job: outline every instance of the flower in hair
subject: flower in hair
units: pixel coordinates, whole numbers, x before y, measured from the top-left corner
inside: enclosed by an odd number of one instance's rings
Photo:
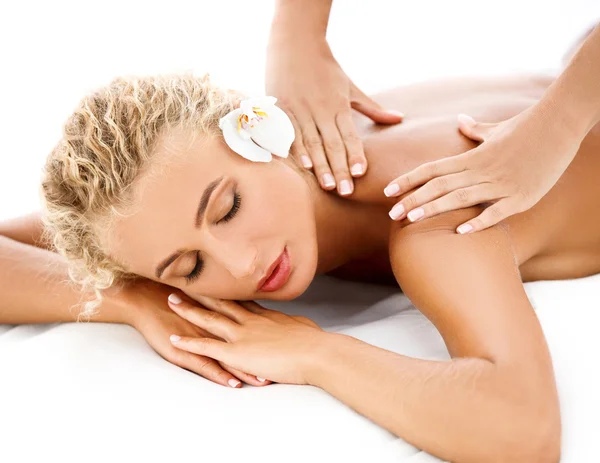
[[[290,147],[295,137],[293,125],[285,112],[275,105],[277,98],[268,96],[266,97],[252,98],[241,101],[239,108],[232,111],[220,119],[219,126],[222,130],[225,141],[232,150],[248,160],[256,162],[268,162],[272,160],[272,154],[282,157],[288,157]]]

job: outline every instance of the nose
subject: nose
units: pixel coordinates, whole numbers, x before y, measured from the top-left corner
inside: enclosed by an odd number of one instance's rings
[[[210,253],[217,263],[226,268],[233,277],[237,279],[242,279],[247,278],[255,274],[256,270],[256,262],[258,254],[257,248],[249,243],[240,243],[234,244],[229,241],[226,242],[216,239],[210,243]]]

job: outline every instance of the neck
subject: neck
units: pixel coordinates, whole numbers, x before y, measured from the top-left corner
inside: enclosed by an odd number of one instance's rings
[[[317,274],[326,273],[351,261],[364,258],[379,252],[387,252],[389,221],[387,214],[387,206],[383,208],[379,205],[359,202],[350,198],[340,197],[336,191],[324,191],[320,186],[315,176],[311,174],[307,180],[310,187],[314,205],[318,250]]]

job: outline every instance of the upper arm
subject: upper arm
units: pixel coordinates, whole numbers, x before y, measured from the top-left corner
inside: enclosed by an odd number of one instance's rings
[[[452,357],[479,357],[505,367],[537,384],[553,385],[554,379],[550,356],[540,324],[525,292],[507,231],[498,226],[472,234],[460,235],[455,233],[456,226],[475,216],[480,208],[469,208],[432,218],[393,230],[390,245],[391,264],[396,277],[404,292],[440,332]]]
[[[43,226],[40,213],[39,211],[0,222],[0,235],[22,243],[38,247],[45,249],[49,249],[49,244],[43,240]]]

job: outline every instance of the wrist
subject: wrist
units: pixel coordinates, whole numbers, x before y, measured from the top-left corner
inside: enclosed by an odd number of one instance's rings
[[[574,91],[570,88],[569,75],[563,75],[556,80],[547,90],[537,106],[555,115],[556,123],[556,128],[560,130],[564,128],[569,133],[575,138],[582,140],[593,127],[600,119],[600,104],[594,102],[587,98],[585,93]]]
[[[124,284],[119,284],[102,291],[102,301],[100,305],[96,310],[98,314],[91,317],[91,321],[99,322],[124,324],[134,326],[137,319],[138,311],[135,304],[132,303],[133,289],[131,283],[127,282]]]
[[[537,117],[547,128],[546,132],[559,137],[562,142],[567,141],[570,143],[581,143],[591,128],[590,124],[591,116],[585,116],[578,110],[578,106],[575,101],[571,101],[562,98],[550,89],[538,103],[533,108],[534,117]]]
[[[295,45],[306,46],[326,46],[326,34],[331,6],[331,0],[307,0],[303,1],[293,0],[279,0],[276,5],[271,26],[269,41],[269,47],[274,46],[294,47]]]
[[[337,365],[340,361],[340,353],[347,349],[348,344],[358,340],[343,334],[323,331],[318,333],[318,335],[308,351],[309,355],[305,359],[304,377],[307,384],[318,387],[323,388],[326,383],[326,377],[329,372],[333,371],[332,365]]]

